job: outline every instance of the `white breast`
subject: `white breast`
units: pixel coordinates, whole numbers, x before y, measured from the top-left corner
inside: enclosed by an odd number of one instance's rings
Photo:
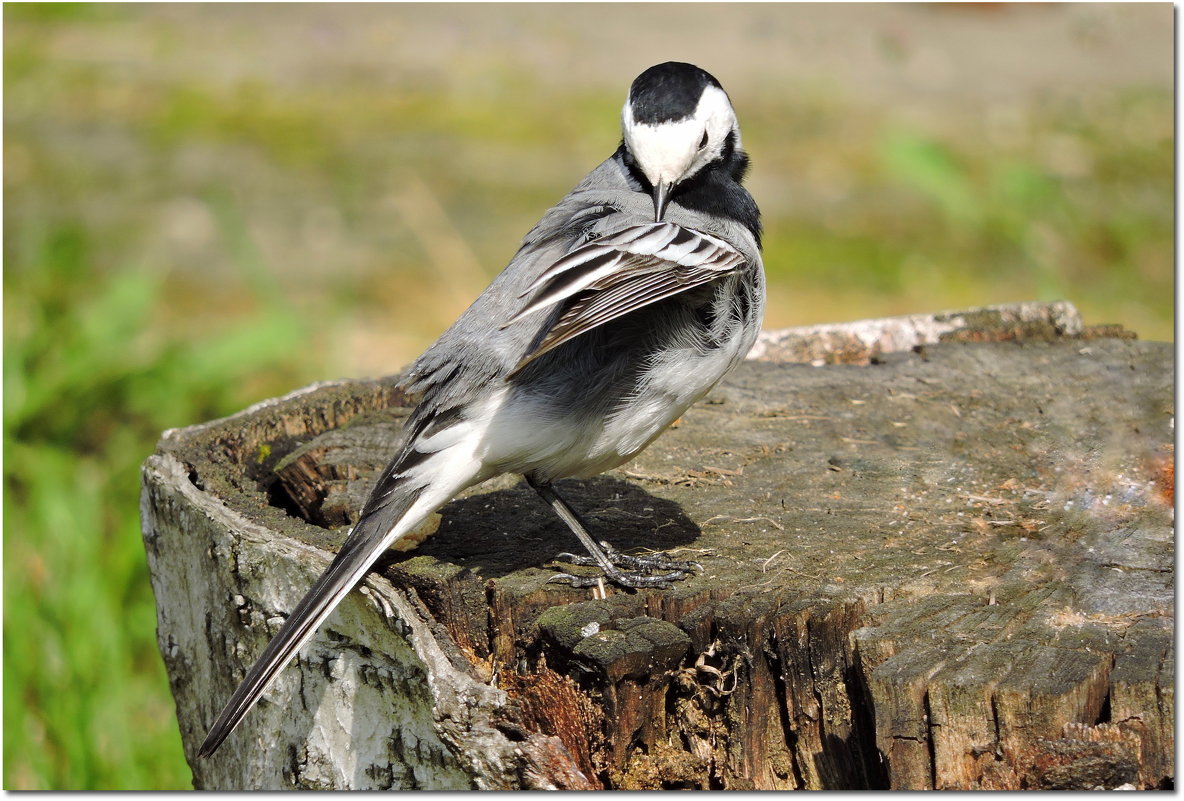
[[[609,414],[590,414],[576,418],[549,408],[545,397],[521,392],[508,394],[487,430],[483,458],[504,472],[535,472],[541,479],[588,478],[618,466],[631,459],[712,388],[743,356],[751,345],[751,336],[739,331],[731,340],[703,354],[690,347],[669,349],[658,355],[629,400]]]

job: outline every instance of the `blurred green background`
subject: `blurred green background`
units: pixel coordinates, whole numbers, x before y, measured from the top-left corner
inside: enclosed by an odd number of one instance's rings
[[[1147,339],[1169,340],[1173,333],[1173,22],[1171,5],[585,5],[4,5],[4,786],[9,789],[182,789],[190,782],[154,637],[154,609],[138,527],[138,467],[164,428],[197,423],[319,379],[395,372],[436,337],[504,264],[535,219],[616,146],[623,93],[638,71],[668,58],[697,62],[718,76],[731,93],[754,164],[750,185],[766,216],[769,328],[1025,300],[1071,299],[1089,323],[1120,323]]]

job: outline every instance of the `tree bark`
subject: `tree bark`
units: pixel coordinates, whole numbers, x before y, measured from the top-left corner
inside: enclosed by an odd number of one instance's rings
[[[549,557],[577,544],[519,477],[504,475],[445,505],[427,542],[412,554],[390,554],[345,601],[213,759],[195,760],[196,749],[221,705],[282,620],[328,563],[378,473],[411,403],[393,378],[318,384],[222,420],[166,433],[143,469],[142,522],[158,609],[158,635],[198,788],[728,788],[1073,789],[1170,786],[1173,774],[1172,346],[1140,342],[1114,328],[1084,329],[1071,305],[1026,305],[764,334],[755,355],[632,463],[595,479],[559,483],[602,538],[627,551],[661,550],[702,563],[704,573],[664,591],[577,590],[550,583]]]

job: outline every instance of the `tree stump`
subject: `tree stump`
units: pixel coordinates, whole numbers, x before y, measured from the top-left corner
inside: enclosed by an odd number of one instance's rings
[[[212,423],[167,432],[143,468],[142,523],[158,608],[158,635],[196,788],[387,788],[1071,789],[1172,786],[1173,765],[1173,353],[1170,344],[1140,342],[1116,329],[1083,329],[1071,305],[1030,305],[766,334],[755,352],[769,360],[747,362],[635,461],[596,479],[563,482],[564,492],[603,537],[625,551],[661,550],[702,563],[704,572],[665,591],[577,590],[548,582],[550,557],[576,543],[519,477],[506,476],[473,489],[440,510],[436,534],[412,554],[390,554],[346,600],[213,759],[194,758],[205,729],[278,625],[330,560],[380,468],[410,404],[393,378],[319,384]]]

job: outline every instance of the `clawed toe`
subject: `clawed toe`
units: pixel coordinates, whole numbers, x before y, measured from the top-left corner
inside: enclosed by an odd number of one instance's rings
[[[652,588],[669,589],[673,587],[672,582],[687,578],[689,574],[681,571],[676,571],[658,575],[648,575],[640,573],[618,571],[613,574],[607,574],[600,576],[579,576],[568,573],[560,573],[551,577],[547,583],[561,583],[576,588],[585,588],[594,587],[602,583],[606,578],[617,585],[634,589]]]
[[[540,480],[528,473],[526,479],[544,501],[548,503],[587,550],[589,556],[561,552],[555,560],[579,566],[599,568],[601,575],[581,576],[569,573],[561,573],[549,578],[548,583],[564,583],[574,587],[585,588],[601,585],[605,579],[625,588],[672,588],[672,582],[685,579],[703,569],[697,562],[671,559],[667,553],[657,553],[645,556],[634,556],[623,554],[606,542],[597,543],[590,534],[586,525],[575,511],[556,492],[549,482]]]
[[[594,557],[565,553],[557,554],[555,561],[586,567],[599,567],[603,572],[603,576],[581,576],[569,573],[560,573],[549,579],[549,583],[563,583],[573,587],[583,588],[595,586],[606,578],[616,584],[629,588],[672,588],[672,582],[682,580],[701,571],[702,567],[698,562],[672,559],[667,553],[658,553],[642,556],[635,556],[622,553],[606,542],[600,541],[606,561],[602,562]]]

